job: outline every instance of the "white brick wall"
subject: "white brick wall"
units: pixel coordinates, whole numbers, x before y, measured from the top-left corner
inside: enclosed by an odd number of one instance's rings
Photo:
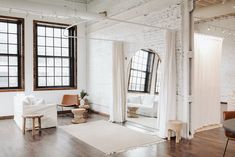
[[[132,56],[138,50],[142,48],[149,48],[155,50],[161,57],[163,60],[166,46],[165,35],[165,30],[161,30],[152,28],[145,28],[129,24],[120,23],[107,27],[105,27],[94,32],[88,32],[89,37],[93,37],[107,39],[124,41],[124,46],[125,56],[127,57],[126,64],[126,70],[130,60]],[[161,10],[156,10],[152,12],[145,16],[140,16],[130,19],[131,21],[145,23],[150,25],[154,25],[166,28],[173,29],[177,31],[176,40],[177,71],[177,92],[179,95],[182,94],[182,88],[181,81],[182,72],[181,61],[182,55],[181,28],[182,22],[181,7],[180,5],[173,5]],[[100,41],[100,45],[96,48],[99,50],[105,51],[106,53],[110,53],[110,46],[105,45],[106,41]],[[89,73],[97,73],[97,70],[94,70],[88,69]],[[90,81],[88,78],[88,87],[90,83]],[[88,56],[89,61],[92,56]],[[103,48],[100,47],[103,42]],[[93,48],[91,45],[87,47]],[[92,63],[88,63],[88,66]],[[96,53],[101,53],[100,51]],[[90,54],[89,50],[88,51]]]
[[[109,107],[112,103],[112,42],[107,42],[92,40],[91,40],[87,42],[87,73],[87,91],[89,94],[89,99],[92,103],[92,108],[96,111],[98,111],[104,113],[109,113]]]

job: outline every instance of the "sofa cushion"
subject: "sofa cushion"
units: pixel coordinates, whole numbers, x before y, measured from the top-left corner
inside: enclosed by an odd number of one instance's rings
[[[36,99],[38,100],[34,100],[33,105],[45,105],[46,104],[44,99]]]
[[[141,104],[141,97],[139,96],[132,96],[128,97],[127,101],[128,99],[128,103],[137,104]]]
[[[142,105],[144,106],[148,106],[152,107],[154,102],[154,95],[145,95],[142,100]]]
[[[134,103],[127,103],[127,106],[130,107],[140,107],[141,105],[142,104]]]

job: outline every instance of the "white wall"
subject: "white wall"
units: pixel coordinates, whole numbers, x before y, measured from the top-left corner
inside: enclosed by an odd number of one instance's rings
[[[28,94],[33,94],[37,96],[46,100],[46,102],[51,103],[60,103],[62,98],[63,94],[79,94],[80,89],[86,89],[86,43],[84,39],[78,39],[78,62],[77,66],[78,70],[77,84],[78,88],[77,90],[61,90],[55,91],[57,90],[49,91],[33,91],[33,20],[49,21],[53,22],[66,23],[71,23],[71,21],[69,21],[58,19],[41,19],[40,17],[28,15],[27,18],[25,14],[21,14],[12,12],[12,13],[1,11],[0,10],[0,15],[12,16],[17,17],[21,17],[25,18],[25,93]],[[14,108],[13,107],[13,99],[17,92],[1,92],[0,95],[0,108],[1,108],[0,112],[0,116],[4,116],[13,115]],[[85,32],[85,26],[80,25],[78,28],[79,33],[84,34]],[[52,8],[48,11],[52,11],[57,9],[52,6],[47,5],[43,8]],[[12,6],[16,6],[15,2],[12,2]],[[9,1],[3,1],[5,2],[9,2],[7,3],[9,6],[10,2]],[[57,11],[59,11],[60,7]],[[84,9],[85,11],[85,6]]]
[[[112,58],[113,42],[109,41],[88,40],[87,45],[87,77],[87,90],[89,94],[89,99],[92,103],[92,109],[103,113],[109,114],[109,106],[111,106],[113,101],[112,96],[112,79],[113,81],[112,74]]]
[[[225,38],[223,42],[222,54],[221,63],[221,77],[220,81],[221,85],[221,101],[226,102],[230,101],[231,100],[231,96],[235,90],[235,38],[234,36],[233,40]]]

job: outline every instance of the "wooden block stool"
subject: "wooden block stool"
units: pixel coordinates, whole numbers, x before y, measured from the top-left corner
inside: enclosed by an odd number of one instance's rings
[[[132,106],[128,106],[128,117],[131,118],[138,118],[137,111],[139,108],[140,107]]]
[[[89,116],[89,112],[90,106],[88,105],[84,105],[80,107],[79,105],[79,108],[82,108],[86,110],[83,115],[84,115],[84,117],[86,120]]]
[[[176,143],[180,143],[179,142],[181,139],[181,131],[183,128],[183,122],[182,122],[178,120],[170,120],[168,123],[168,129],[167,127],[168,131],[168,140],[170,140],[171,135],[172,131],[174,131],[176,135]]]
[[[82,108],[78,108],[76,109],[72,109],[72,113],[74,114],[74,119],[72,119],[72,123],[76,123],[77,124],[86,122],[86,118],[85,120],[84,115],[86,111],[86,109]]]
[[[27,129],[26,127],[26,123],[27,119],[32,119],[32,134],[34,137],[35,133],[35,130],[38,129],[39,131],[39,135],[41,132],[41,118],[44,116],[40,114],[36,115],[36,114],[34,115],[25,115],[21,116],[23,117],[23,133],[24,135]],[[36,121],[37,118],[38,122],[38,126],[35,125]]]

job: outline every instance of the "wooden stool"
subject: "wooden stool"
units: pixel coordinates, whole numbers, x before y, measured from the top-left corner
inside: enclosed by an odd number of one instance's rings
[[[72,109],[72,113],[74,114],[74,119],[72,119],[72,123],[76,123],[77,124],[86,122],[86,120],[84,116],[84,115],[86,111],[86,109],[82,108],[78,108],[76,109]]]
[[[26,123],[27,119],[32,119],[32,134],[34,137],[35,133],[35,130],[38,129],[40,134],[41,132],[41,117],[42,119],[43,115],[38,114],[40,115],[25,115],[21,116],[23,117],[23,134],[25,134],[26,130]],[[36,123],[35,119],[39,120],[38,121],[38,126],[35,125],[35,121]]]
[[[182,121],[174,120],[170,120],[168,123],[168,129],[167,127],[168,131],[168,140],[170,140],[171,134],[173,130],[176,134],[176,143],[180,143],[179,142],[181,139],[181,131],[183,128],[183,123]]]
[[[137,111],[139,108],[139,107],[132,106],[128,106],[128,117],[131,118],[138,118]]]

